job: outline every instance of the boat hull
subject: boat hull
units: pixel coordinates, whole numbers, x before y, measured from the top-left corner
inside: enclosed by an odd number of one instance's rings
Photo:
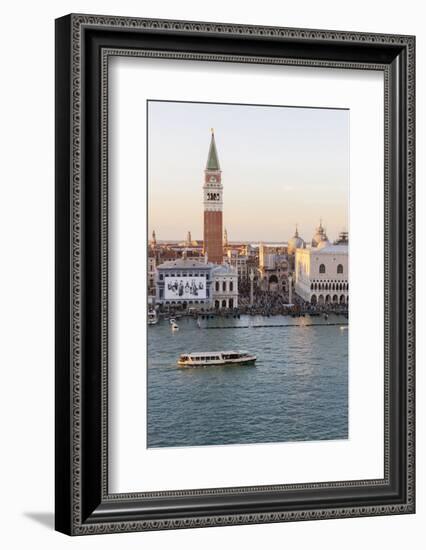
[[[256,357],[250,358],[231,361],[233,360],[213,362],[204,363],[206,362],[179,362],[177,363],[180,368],[210,368],[225,367],[248,366],[254,366],[256,361]]]

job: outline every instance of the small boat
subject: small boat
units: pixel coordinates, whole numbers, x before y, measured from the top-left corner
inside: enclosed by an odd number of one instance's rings
[[[248,352],[239,350],[240,351],[228,351],[206,352],[200,352],[185,354],[181,354],[177,362],[178,366],[187,368],[194,367],[223,366],[238,366],[253,365],[257,358],[255,355]]]
[[[170,318],[169,320],[169,324],[171,325],[176,324],[176,319],[174,318]]]
[[[340,328],[341,331],[349,330],[347,329],[349,328],[348,325],[341,325]]]
[[[159,320],[158,317],[156,310],[149,310],[148,313],[148,325],[153,325],[157,324]]]
[[[178,331],[179,329],[179,327],[177,323],[175,322],[173,323],[171,323],[171,327],[172,331]]]

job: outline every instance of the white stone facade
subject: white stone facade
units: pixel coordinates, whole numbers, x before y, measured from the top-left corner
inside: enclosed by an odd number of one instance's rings
[[[212,274],[215,264],[207,263],[196,258],[183,258],[164,262],[156,267],[156,277],[155,281],[156,291],[156,304],[162,306],[174,308],[209,309],[212,305],[212,285],[213,279]],[[189,296],[185,293],[168,296],[166,281],[171,282],[170,279],[181,280],[183,285],[192,283],[192,281],[196,281],[203,280],[203,290],[197,295]]]
[[[213,269],[212,276],[212,301],[215,309],[232,309],[238,307],[238,275],[237,271],[234,267],[224,264],[226,265],[219,266]]]
[[[349,304],[348,249],[348,245],[332,245],[328,243],[322,247],[310,248],[297,248],[295,258],[295,293],[306,302],[314,304],[326,304],[330,303]]]

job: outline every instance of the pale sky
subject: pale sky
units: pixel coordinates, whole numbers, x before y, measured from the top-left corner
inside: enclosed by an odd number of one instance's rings
[[[213,127],[222,174],[223,194],[223,217],[230,241],[287,241],[294,233],[295,223],[299,228],[299,234],[306,240],[310,240],[321,217],[330,239],[335,239],[339,231],[348,227],[349,165],[349,110],[327,109],[148,101],[148,216],[149,236],[154,228],[159,240],[184,240],[189,229],[193,239],[203,239],[203,191],[204,171]]]

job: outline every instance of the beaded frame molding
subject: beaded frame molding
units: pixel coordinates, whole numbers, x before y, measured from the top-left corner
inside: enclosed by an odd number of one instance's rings
[[[407,36],[210,23],[72,14],[56,20],[56,383],[56,419],[55,528],[61,532],[76,535],[334,518],[415,513],[414,394],[414,323],[415,79],[415,37]],[[384,479],[338,482],[116,494],[108,492],[108,102],[108,60],[113,56],[199,60],[212,62],[251,63],[382,71],[384,75],[384,245],[384,302]]]

